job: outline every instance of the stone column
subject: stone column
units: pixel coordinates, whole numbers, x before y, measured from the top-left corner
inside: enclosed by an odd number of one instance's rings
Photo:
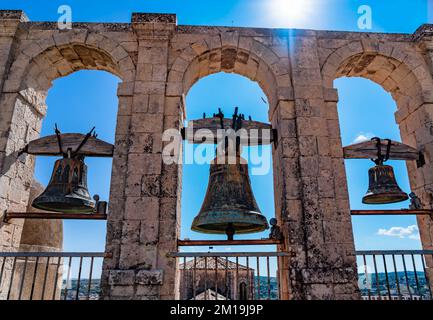
[[[400,129],[402,142],[419,150],[423,153],[425,160],[425,165],[418,167],[416,161],[407,161],[407,167],[411,189],[421,200],[423,208],[432,209],[433,207],[433,96],[432,92],[423,91],[412,96],[407,105],[399,106],[399,110],[396,112],[395,117]],[[424,250],[433,250],[433,217],[425,216],[417,216],[417,221],[421,239],[422,246]],[[420,66],[416,73],[431,77],[433,74],[433,41],[431,29],[426,28],[420,36],[423,38],[423,46],[426,50],[425,54],[430,70],[424,70]],[[426,273],[433,288],[433,258],[430,256],[426,256]]]
[[[287,273],[288,283],[287,287],[289,298],[294,299],[360,299],[357,283],[356,263],[346,184],[344,177],[344,164],[338,122],[335,115],[336,109],[336,99],[329,98],[334,92],[329,93],[322,85],[315,33],[311,31],[303,31],[290,37],[292,76],[294,92],[293,101],[280,102],[271,122],[278,130],[279,140],[277,149],[274,153],[277,168],[275,175],[280,181],[276,184],[284,189],[277,205],[282,213],[282,220],[286,243],[286,248],[290,254]]]
[[[34,167],[34,157],[26,155],[18,156],[18,152],[30,141],[37,138],[40,132],[41,122],[46,109],[43,97],[31,90],[18,90],[22,79],[9,79],[10,67],[15,54],[15,36],[21,22],[28,21],[22,11],[0,11],[0,87],[1,91],[0,100],[0,251],[18,251],[23,224],[23,220],[13,220],[5,224],[2,219],[4,210],[17,211],[25,211],[27,205]],[[4,298],[7,293],[9,281],[3,281],[0,288],[0,299]],[[10,273],[12,266],[12,261],[7,261],[3,275],[5,279],[10,279]]]
[[[177,250],[177,240],[179,233],[178,218],[180,195],[178,198],[178,165],[164,165],[162,157],[162,135],[165,128],[180,128],[179,116],[173,116],[166,109],[166,85],[169,41],[176,24],[175,15],[134,14],[132,25],[137,37],[138,47],[137,72],[135,82],[130,84],[122,84],[119,90],[120,102],[128,104],[130,108],[122,108],[124,114],[119,114],[116,135],[116,151],[113,164],[113,177],[110,200],[110,217],[108,223],[107,252],[112,254],[112,258],[105,259],[102,286],[104,299],[156,299],[175,298],[178,291],[176,285],[176,260],[166,255]]]

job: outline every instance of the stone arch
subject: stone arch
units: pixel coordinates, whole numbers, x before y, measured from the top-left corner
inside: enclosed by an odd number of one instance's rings
[[[23,48],[12,64],[6,86],[10,89],[14,87],[21,90],[31,86],[39,85],[40,89],[47,90],[50,86],[52,81],[57,78],[62,77],[79,70],[103,70],[111,73],[119,77],[125,82],[133,81],[135,77],[135,63],[126,50],[118,43],[100,34],[90,34],[81,40],[73,36],[77,33],[72,30],[64,34],[54,44],[48,41],[38,42],[31,42],[27,47]]]
[[[337,78],[345,76],[350,77],[361,77],[369,79],[382,86],[385,90],[391,94],[398,106],[398,112],[397,117],[404,117],[424,103],[432,99],[430,88],[433,86],[433,82],[429,70],[428,66],[423,58],[415,52],[413,47],[407,47],[400,44],[388,44],[384,45],[378,42],[367,42],[363,39],[360,41],[351,42],[340,48],[329,55],[321,67],[323,78],[323,85],[328,88],[333,88],[333,81]]]
[[[431,173],[433,161],[433,138],[432,134],[433,122],[431,107],[433,100],[432,90],[433,86],[433,81],[429,66],[413,43],[403,43],[381,42],[371,39],[361,38],[361,40],[351,42],[336,50],[326,58],[321,67],[323,84],[327,88],[332,88],[334,79],[345,76],[350,77],[361,77],[369,79],[378,84],[391,94],[397,106],[395,118],[400,130],[402,141],[422,151],[426,162],[423,166],[418,168],[415,161],[406,161],[411,188],[420,198],[425,208],[433,208],[433,177]],[[433,239],[432,235],[433,225],[430,218],[418,216],[417,219],[421,237],[421,241],[424,249],[433,249]],[[338,119],[336,101],[328,102],[327,108],[333,107],[334,119]],[[346,177],[343,163],[342,161],[339,171],[342,178],[346,181]],[[433,260],[429,259],[426,263],[430,275],[433,268]]]
[[[0,103],[4,110],[8,110],[7,117],[1,120],[5,125],[4,134],[8,136],[7,145],[1,146],[8,151],[4,160],[0,165],[1,173],[14,182],[15,197],[8,197],[3,205],[13,210],[24,211],[28,199],[35,161],[34,157],[28,156],[22,157],[21,161],[17,161],[19,151],[30,141],[39,137],[43,117],[46,113],[46,101],[47,93],[54,80],[80,70],[103,70],[120,77],[123,81],[123,85],[129,84],[135,80],[135,61],[124,48],[117,42],[102,34],[84,29],[66,31],[44,30],[44,37],[27,41],[28,45],[24,46],[26,40],[18,43],[14,60],[11,63],[7,77],[3,85]],[[8,225],[0,223],[0,232],[7,229],[13,229],[17,236],[9,245],[18,249],[21,232],[23,227],[23,221],[14,222]],[[119,107],[126,102],[125,97],[119,96]],[[112,167],[116,166],[116,159],[114,158]]]
[[[250,37],[241,37],[232,44],[222,44],[216,48],[211,49],[206,40],[202,39],[191,44],[183,48],[172,64],[168,74],[167,85],[167,93],[171,96],[180,96],[188,93],[189,89],[199,80],[208,75],[220,72],[235,73],[246,77],[253,81],[257,82],[268,98],[270,113],[277,105],[279,100],[289,100],[292,90],[292,86],[290,76],[290,65],[288,59],[281,58],[269,48],[260,42]]]

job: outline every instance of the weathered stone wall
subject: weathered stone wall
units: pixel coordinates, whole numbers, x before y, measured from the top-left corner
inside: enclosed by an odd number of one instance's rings
[[[181,127],[185,116],[184,98],[193,84],[201,78],[220,71],[240,74],[258,83],[267,96],[269,104],[269,118],[274,128],[278,130],[278,140],[273,147],[276,216],[281,223],[286,241],[279,249],[290,253],[290,257],[279,260],[281,297],[293,299],[359,299],[349,204],[337,110],[338,94],[333,87],[333,80],[342,76],[357,76],[369,78],[391,93],[398,105],[396,116],[404,142],[425,151],[426,165],[418,169],[413,161],[408,163],[412,189],[421,196],[425,205],[432,207],[431,129],[433,100],[431,26],[424,26],[413,35],[193,26],[178,26],[174,15],[152,14],[134,14],[131,23],[115,24],[93,23],[76,23],[71,30],[58,30],[56,23],[28,22],[21,11],[0,11],[0,171],[0,210],[25,210],[33,173],[33,158],[29,156],[16,157],[19,150],[29,141],[39,136],[41,121],[46,111],[45,98],[53,80],[81,69],[105,70],[122,78],[118,91],[119,102],[112,173],[106,251],[112,255],[104,261],[102,284],[104,299],[166,299],[178,297],[179,278],[175,259],[167,257],[167,253],[177,250],[176,240],[179,236],[181,167],[163,163],[161,135],[165,129]],[[13,220],[10,224],[0,224],[0,243],[3,251],[19,249],[22,222]],[[433,248],[433,225],[429,218],[419,218],[419,224],[425,249]]]

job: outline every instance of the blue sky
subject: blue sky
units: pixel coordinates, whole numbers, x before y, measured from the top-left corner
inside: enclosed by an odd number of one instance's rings
[[[422,23],[428,22],[427,0],[346,0],[308,0],[296,1],[288,5],[289,0],[187,1],[153,0],[139,1],[135,0],[109,1],[35,0],[31,1],[15,0],[0,0],[0,9],[23,9],[32,21],[56,21],[58,17],[57,8],[65,3],[71,6],[73,21],[106,22],[130,22],[131,12],[153,12],[176,13],[179,24],[243,26],[247,27],[298,28],[360,31],[357,26],[359,5],[370,5],[373,13],[373,29],[368,31],[413,33]],[[65,132],[85,132],[95,125],[100,138],[113,142],[117,104],[116,89],[119,79],[105,72],[81,71],[55,81],[47,100],[49,108],[48,115],[43,124],[42,135],[52,134],[55,122]],[[377,85],[367,79],[338,79],[335,83],[340,95],[339,110],[343,145],[351,144],[360,134],[368,136],[373,135],[399,140],[399,133],[393,117],[396,107],[390,95]],[[202,79],[192,88],[187,97],[188,119],[200,118],[203,112],[210,114],[221,106],[227,116],[231,114],[234,106],[239,106],[241,112],[263,121],[267,121],[267,107],[260,99],[265,96],[257,84],[239,76],[227,74],[217,74]],[[395,227],[405,228],[416,223],[413,217],[394,217],[353,217],[357,249],[397,249],[420,248],[419,240],[379,235],[377,230]],[[205,182],[208,178],[208,166],[191,165],[184,168],[182,237],[203,238],[201,234],[194,233],[189,230],[192,219],[199,210],[206,188]],[[65,221],[64,251],[103,251],[105,242],[105,222],[91,221]],[[367,170],[373,164],[368,160],[346,161],[351,205],[353,209],[366,208],[361,203],[361,198],[367,189]],[[111,159],[86,159],[89,169],[89,188],[92,194],[97,193],[104,199],[108,199]],[[253,190],[262,212],[269,218],[273,215],[273,199],[272,172],[266,176],[252,176]],[[45,184],[49,179],[54,158],[38,158],[35,173],[37,178]],[[394,166],[399,184],[406,192],[410,191],[404,162],[389,162]],[[406,202],[392,206],[396,208],[405,207]],[[266,233],[247,237],[266,237]]]

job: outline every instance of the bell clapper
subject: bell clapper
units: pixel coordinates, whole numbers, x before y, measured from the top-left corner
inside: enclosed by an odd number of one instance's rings
[[[235,227],[234,229],[233,223],[228,223],[226,230],[226,234],[228,238],[227,240],[229,241],[233,241],[235,232],[236,232]]]

